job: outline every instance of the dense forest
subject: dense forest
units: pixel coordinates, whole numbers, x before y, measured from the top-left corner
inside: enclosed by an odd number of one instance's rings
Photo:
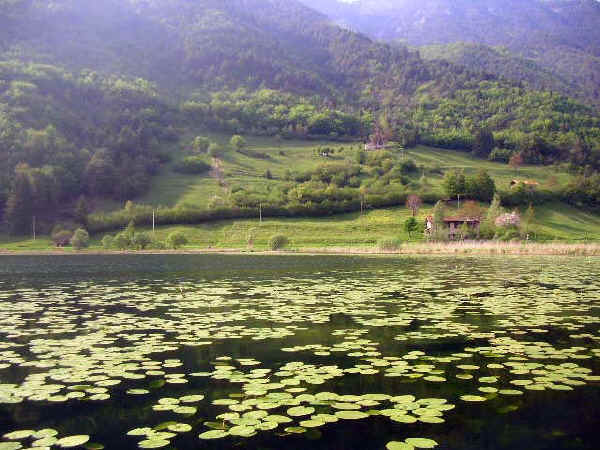
[[[88,5],[74,0],[5,0],[0,2],[0,213],[13,232],[25,231],[32,216],[47,218],[72,215],[77,198],[80,211],[91,208],[82,199],[112,198],[123,203],[147,191],[152,176],[171,159],[170,150],[186,130],[199,127],[211,132],[287,138],[320,139],[365,142],[375,130],[403,147],[424,144],[472,152],[479,157],[505,162],[517,157],[524,162],[542,164],[569,162],[572,170],[586,177],[578,186],[584,189],[600,166],[600,124],[597,111],[553,90],[534,90],[529,84],[500,78],[477,66],[476,70],[435,58],[429,61],[402,45],[380,44],[363,35],[332,25],[327,18],[295,1],[234,0],[230,1],[109,0]],[[374,189],[384,197],[389,186],[415,184],[395,160],[388,157],[356,172],[356,168],[342,168],[333,194],[329,182],[314,174],[290,174],[286,190],[274,196],[289,198],[308,188],[320,200],[351,194],[353,205],[361,189]],[[239,189],[236,207],[247,207],[255,194]],[[182,173],[194,166],[207,170],[208,160],[187,160]],[[273,202],[276,207],[288,205],[287,200]]]
[[[506,77],[512,80],[529,82],[533,88],[559,91],[597,105],[600,101],[600,3],[595,0],[458,0],[450,2],[443,0],[357,0],[351,3],[338,0],[301,0],[306,4],[324,13],[343,26],[362,32],[376,39],[418,47],[425,46],[424,55],[462,64],[472,70],[480,69]]]

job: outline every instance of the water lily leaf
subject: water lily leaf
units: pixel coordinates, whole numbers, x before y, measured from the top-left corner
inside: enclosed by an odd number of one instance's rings
[[[429,449],[434,448],[438,446],[437,442],[433,440],[424,438],[410,438],[405,440],[406,443],[416,448]]]
[[[90,438],[88,435],[74,435],[59,439],[55,444],[59,446],[65,448],[70,448],[80,446],[88,442]]]

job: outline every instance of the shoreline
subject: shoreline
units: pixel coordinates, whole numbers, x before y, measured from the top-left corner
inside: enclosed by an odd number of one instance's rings
[[[0,256],[65,256],[142,255],[242,255],[275,256],[303,255],[312,256],[437,256],[563,256],[575,256],[600,257],[600,244],[537,243],[485,242],[459,242],[457,243],[419,243],[402,245],[398,250],[381,250],[374,247],[340,247],[302,248],[277,251],[263,250],[254,250],[235,248],[186,248],[174,250],[106,250],[94,248],[80,251],[51,248],[47,250],[13,250],[0,248]]]

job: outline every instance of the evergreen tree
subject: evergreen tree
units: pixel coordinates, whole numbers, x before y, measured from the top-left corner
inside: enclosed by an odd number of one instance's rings
[[[75,206],[74,215],[75,221],[79,224],[85,229],[89,228],[88,227],[88,217],[90,210],[88,203],[85,196],[80,196]]]
[[[477,130],[474,136],[473,147],[473,154],[478,157],[485,158],[489,156],[493,149],[495,145],[494,137],[492,133],[488,128],[482,128]]]
[[[207,152],[210,145],[210,141],[209,139],[205,137],[197,136],[194,140],[192,146],[193,150],[197,153],[205,153]]]
[[[446,232],[444,220],[446,212],[445,202],[439,200],[434,207],[432,214],[433,220],[433,228],[431,234],[431,238],[436,241],[444,241],[448,239],[448,233]]]
[[[34,201],[32,189],[29,178],[25,166],[18,166],[15,172],[15,177],[12,190],[7,201],[5,217],[10,233],[14,235],[24,235],[30,233],[34,210]]]

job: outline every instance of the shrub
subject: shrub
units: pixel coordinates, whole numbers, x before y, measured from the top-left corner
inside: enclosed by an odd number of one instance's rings
[[[114,239],[114,244],[118,249],[123,250],[130,248],[131,244],[131,240],[129,236],[126,232],[121,232],[116,235]]]
[[[415,162],[412,160],[404,160],[400,165],[400,170],[403,175],[405,175],[413,173],[417,171],[417,167]]]
[[[403,242],[399,239],[382,239],[378,241],[377,246],[380,251],[398,251],[401,247]]]
[[[70,242],[73,236],[73,232],[66,230],[60,229],[53,232],[51,238],[56,247],[62,247],[67,246]]]
[[[76,250],[80,250],[89,246],[89,235],[87,231],[80,228],[76,230],[71,239],[71,244]]]
[[[210,170],[211,166],[203,157],[197,156],[190,156],[185,158],[181,161],[175,164],[174,169],[177,172],[187,174],[199,174],[204,173]]]
[[[101,243],[103,248],[107,250],[111,249],[115,247],[115,240],[112,236],[108,235],[107,235],[102,239]]]
[[[152,239],[152,240],[149,247],[153,249],[160,250],[166,250],[167,248],[167,246],[165,242],[156,239]]]
[[[238,135],[234,135],[231,139],[229,144],[237,150],[240,150],[244,148],[247,144],[245,139],[242,136]]]
[[[287,237],[283,235],[275,235],[270,238],[269,243],[269,248],[274,251],[279,250],[285,248],[288,244],[289,242]]]
[[[133,246],[138,249],[143,250],[147,248],[152,242],[152,240],[150,237],[147,233],[142,232],[140,233],[136,233],[133,238],[132,241]]]
[[[193,150],[198,153],[206,153],[210,145],[210,141],[207,137],[197,136],[193,141],[192,146]]]
[[[175,249],[177,249],[187,244],[188,242],[187,238],[186,237],[183,233],[179,232],[172,232],[167,238],[167,244],[170,248]]]
[[[217,143],[212,142],[214,143],[211,143],[208,149],[208,154],[212,157],[217,158],[221,156],[224,152],[223,147]]]
[[[416,231],[417,231],[419,225],[416,219],[416,218],[411,216],[405,221],[404,226],[405,231],[409,234],[409,238],[412,238],[412,234]]]
[[[270,170],[268,169],[267,169],[264,174],[264,178],[269,179],[269,180],[273,179],[273,176]]]

